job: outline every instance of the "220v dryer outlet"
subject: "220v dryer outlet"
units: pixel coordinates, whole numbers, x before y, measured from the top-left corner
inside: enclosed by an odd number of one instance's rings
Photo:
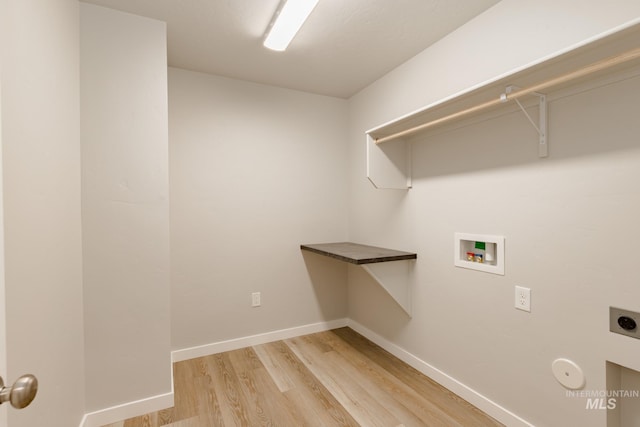
[[[610,331],[616,333],[640,339],[640,313],[614,307],[610,307]]]

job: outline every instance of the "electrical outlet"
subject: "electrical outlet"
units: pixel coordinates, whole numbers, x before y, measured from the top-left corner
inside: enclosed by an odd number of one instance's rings
[[[521,310],[529,312],[531,311],[531,293],[529,288],[519,286],[515,286],[515,308]]]
[[[261,304],[261,296],[260,292],[255,292],[253,293],[252,294],[252,307],[259,307]]]
[[[640,339],[640,317],[640,313],[614,307],[610,307],[610,331],[635,338]]]

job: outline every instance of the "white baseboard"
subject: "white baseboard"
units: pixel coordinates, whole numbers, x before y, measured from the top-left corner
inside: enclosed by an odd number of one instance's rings
[[[172,363],[218,353],[300,336],[346,326],[349,320],[345,318],[329,321],[316,323],[230,340],[179,350],[172,352]],[[171,392],[127,403],[85,414],[79,427],[99,427],[170,407],[174,406],[173,371],[171,366]]]
[[[349,319],[346,325],[406,363],[467,401],[481,410],[507,426],[514,427],[534,427],[534,425],[521,418],[515,414],[445,373],[410,353],[383,337],[379,335],[353,320]]]
[[[178,350],[172,352],[172,361],[177,362],[218,353],[235,350],[251,346],[258,345],[299,336],[328,330],[346,326],[348,323],[348,318],[322,322],[285,329],[234,339]]]
[[[353,320],[345,318],[285,329],[178,350],[172,352],[172,362],[176,362],[223,352],[324,331],[347,326],[351,328],[419,371],[472,404],[497,420],[510,427],[534,427],[533,425],[469,387],[417,357]],[[160,395],[86,414],[83,418],[80,427],[98,427],[133,417],[171,407],[174,403],[173,380],[172,374],[172,388],[170,393]]]
[[[174,406],[174,386],[173,367],[171,364],[170,369],[170,392],[135,401],[122,404],[85,414],[80,423],[79,427],[99,427],[149,413],[172,407]]]
[[[117,422],[130,418],[165,409],[174,406],[174,394],[172,385],[172,392],[147,398],[136,401],[123,404],[97,411],[85,414],[80,424],[80,427],[98,427]]]

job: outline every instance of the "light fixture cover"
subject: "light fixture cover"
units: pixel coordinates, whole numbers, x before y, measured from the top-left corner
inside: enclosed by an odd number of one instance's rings
[[[277,16],[269,32],[264,41],[264,46],[270,49],[278,51],[284,51],[288,46],[317,4],[319,0],[288,0],[282,8]]]

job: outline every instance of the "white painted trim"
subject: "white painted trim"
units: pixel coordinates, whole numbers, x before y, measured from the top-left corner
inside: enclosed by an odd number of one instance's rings
[[[346,326],[349,320],[344,318],[335,320],[311,324],[230,340],[174,351],[171,356],[172,363],[190,359],[266,343],[329,330]],[[127,403],[85,414],[80,423],[80,427],[98,427],[174,406],[174,393],[173,370],[171,366],[171,392]]]
[[[4,226],[3,189],[2,152],[2,110],[0,102],[0,376],[4,376],[8,383],[7,373],[8,374],[6,361],[7,357],[6,322],[7,322],[6,311],[5,274],[5,266],[4,261],[5,257],[4,244]],[[8,414],[7,410],[8,404],[0,406],[0,425],[4,426],[8,425]],[[2,100],[0,91],[0,101]],[[1,85],[1,77],[0,79],[0,87]]]
[[[172,362],[176,362],[223,352],[324,331],[347,326],[354,330],[435,381],[502,423],[512,427],[534,427],[533,425],[505,408],[440,370],[415,356],[402,348],[353,320],[348,318],[334,320],[285,329],[179,350],[172,351]],[[174,406],[173,373],[171,393],[169,393],[140,400],[85,414],[79,427],[98,427],[133,417]]]
[[[122,404],[85,414],[80,423],[79,427],[99,427],[149,413],[172,407],[174,406],[174,387],[173,364],[172,362],[170,367],[171,375],[171,392],[135,401]]]
[[[235,350],[255,345],[263,344],[276,341],[324,331],[347,326],[349,320],[345,318],[330,321],[322,322],[290,328],[234,339],[188,348],[172,351],[172,361],[177,362],[218,353]]]
[[[352,319],[349,319],[347,326],[381,347],[411,366],[430,378],[456,394],[492,417],[504,424],[513,427],[535,427],[530,423],[454,378],[417,357],[383,337],[370,330]]]
[[[130,418],[172,407],[174,404],[174,394],[172,385],[172,392],[147,398],[132,402],[127,403],[85,414],[80,424],[80,427],[98,427],[117,422]]]

